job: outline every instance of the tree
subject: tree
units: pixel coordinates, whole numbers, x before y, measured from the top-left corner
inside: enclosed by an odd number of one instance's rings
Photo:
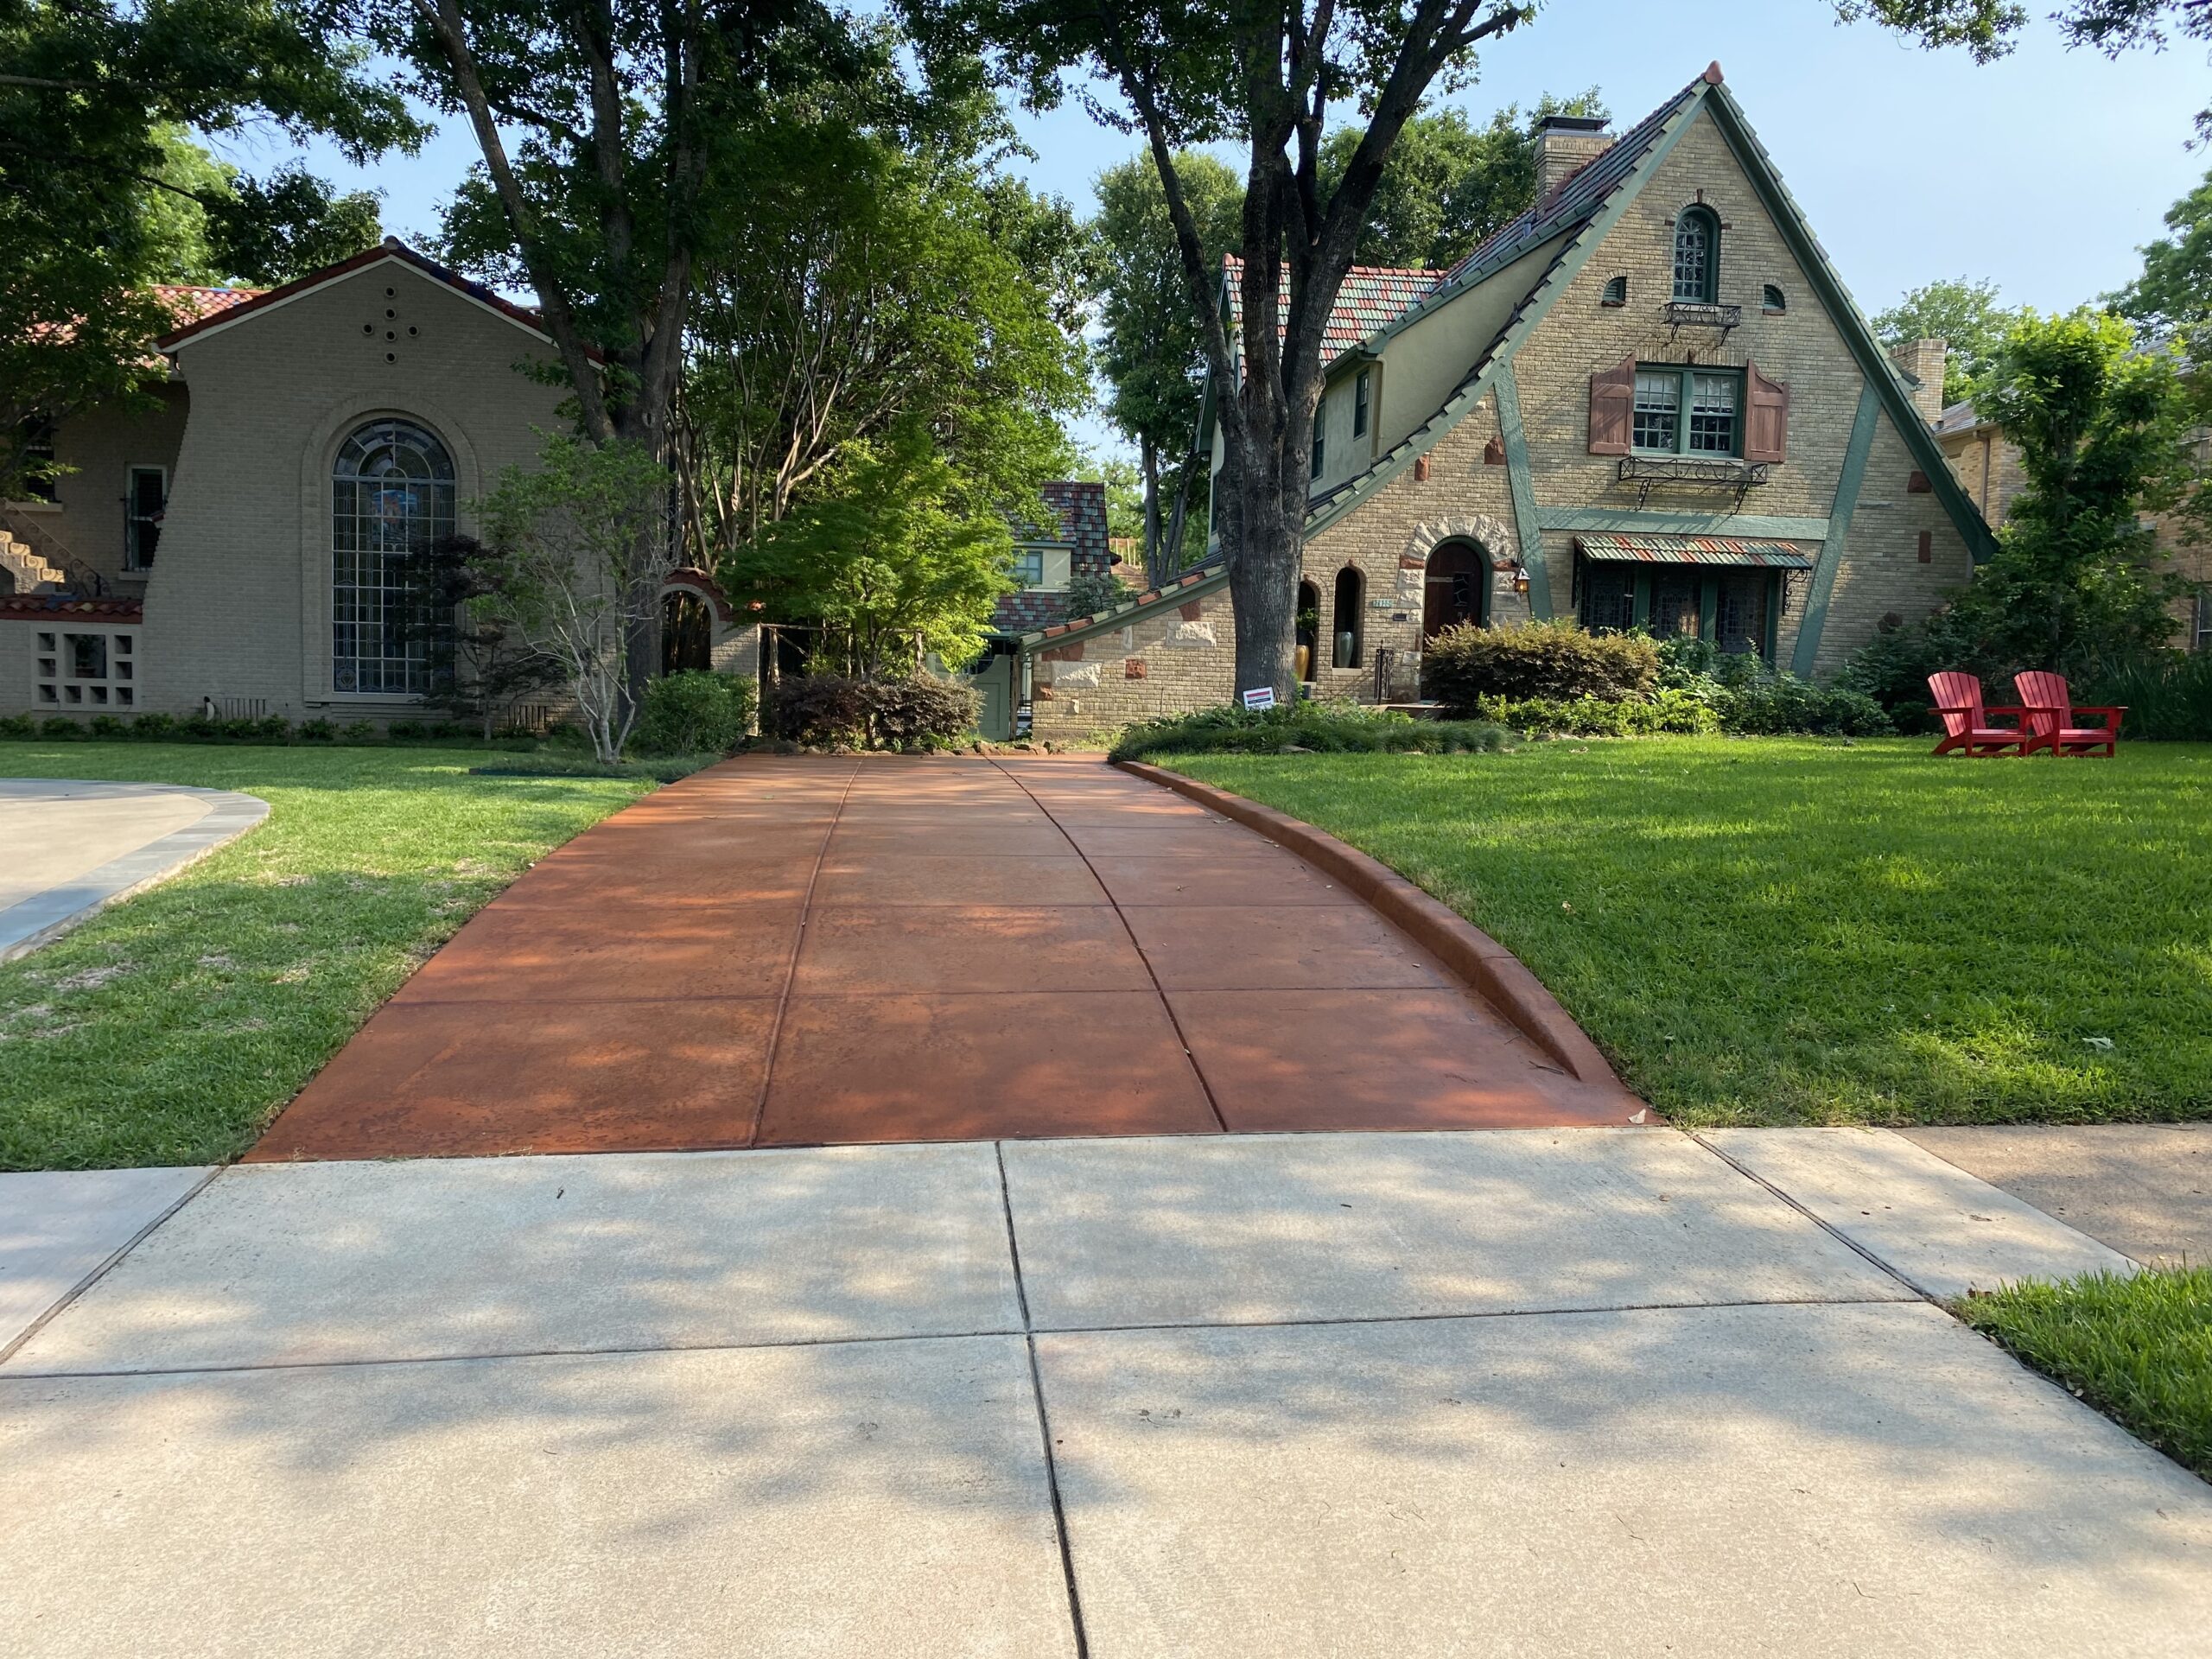
[[[598,445],[564,433],[546,439],[537,471],[510,467],[478,510],[486,533],[485,551],[474,567],[486,592],[467,602],[476,620],[511,631],[531,649],[557,658],[598,760],[618,760],[643,705],[630,691],[626,646],[636,638],[641,609],[658,613],[660,587],[677,565],[677,545],[666,518],[666,475],[661,461],[639,443],[617,440]]]
[[[2046,318],[2028,312],[2010,330],[1977,406],[2018,446],[2028,486],[2015,499],[1996,554],[1955,606],[1989,654],[2016,665],[2077,672],[2098,660],[2127,657],[2166,643],[2175,626],[2168,610],[2177,583],[2157,569],[2158,551],[2143,516],[2174,504],[2181,486],[2183,400],[2173,356],[2161,350],[2139,351],[2134,332],[2123,320],[2085,309]]]
[[[758,601],[771,618],[809,621],[820,630],[815,664],[831,671],[870,677],[905,676],[931,654],[945,664],[963,664],[978,656],[998,597],[1015,587],[1012,573],[1013,535],[1005,512],[978,497],[918,419],[907,418],[881,438],[851,444],[830,487],[812,494],[724,561],[717,573],[726,592],[740,603]]]
[[[1064,459],[1059,420],[1082,402],[1084,276],[1081,237],[1068,210],[991,170],[1013,138],[1010,126],[972,60],[940,63],[928,84],[909,88],[898,71],[895,36],[877,34],[866,75],[817,78],[775,99],[754,123],[726,137],[703,197],[707,219],[683,393],[681,462],[699,561],[709,568],[789,513],[809,490],[822,488],[852,445],[879,440],[899,420],[919,420],[969,487],[1019,512]]]
[[[2167,211],[2164,221],[2171,234],[2142,247],[2143,270],[2132,283],[2106,298],[2120,313],[2143,326],[2157,340],[2174,340],[2190,334],[2212,318],[2212,175]]]
[[[233,174],[225,192],[200,189],[213,178],[174,149],[183,130],[218,135],[269,126],[296,141],[327,133],[353,162],[417,142],[424,130],[328,9],[301,0],[79,0],[69,5],[0,3],[0,498],[15,495],[40,461],[27,442],[39,423],[60,420],[95,402],[146,403],[153,342],[178,320],[148,287],[175,279],[180,236],[198,235],[191,213],[234,204],[240,234],[276,207],[290,167],[267,188]]]
[[[1153,162],[1141,156],[1101,173],[1096,182],[1100,210],[1090,225],[1099,272],[1100,371],[1109,390],[1104,413],[1137,448],[1141,503],[1141,560],[1152,587],[1165,584],[1185,563],[1189,498],[1205,476],[1208,458],[1193,453],[1205,372],[1205,346],[1167,203]],[[1225,164],[1203,152],[1185,151],[1174,158],[1190,212],[1200,228],[1202,254],[1215,269],[1240,238],[1241,195],[1235,175]]]
[[[567,677],[562,660],[526,638],[498,604],[501,564],[476,537],[454,534],[413,555],[406,561],[406,598],[414,632],[422,642],[430,671],[426,701],[480,721],[482,736],[493,737],[499,715],[524,695],[556,683]]]
[[[1406,267],[1447,268],[1535,203],[1538,175],[1536,128],[1552,114],[1607,118],[1609,114],[1595,87],[1567,99],[1546,94],[1525,119],[1516,105],[1496,112],[1486,127],[1476,127],[1456,108],[1425,111],[1408,122],[1389,156],[1354,257],[1358,264]],[[1332,131],[1324,142],[1321,161],[1322,191],[1332,194],[1356,150],[1360,133],[1347,126]]]
[[[1948,343],[1942,401],[1948,406],[1973,397],[1978,382],[1987,373],[2010,329],[2024,313],[1999,304],[1995,283],[1961,277],[1932,282],[1907,292],[1896,305],[1878,314],[1872,321],[1878,336],[1885,346],[1893,349],[1922,339],[1942,339]]]

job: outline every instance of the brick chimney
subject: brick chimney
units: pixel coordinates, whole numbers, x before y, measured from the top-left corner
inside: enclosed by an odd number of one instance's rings
[[[1932,424],[1940,418],[1943,406],[1943,388],[1948,349],[1946,341],[1940,339],[1922,339],[1896,346],[1891,353],[1893,362],[1920,384],[1912,392],[1912,403],[1924,419]]]
[[[1611,147],[1614,141],[1603,118],[1553,114],[1539,120],[1535,134],[1538,174],[1537,200],[1541,204],[1580,167]]]

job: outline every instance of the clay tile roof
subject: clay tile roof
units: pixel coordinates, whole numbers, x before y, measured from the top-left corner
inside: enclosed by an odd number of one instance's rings
[[[217,287],[159,283],[152,291],[170,308],[180,327],[251,302],[268,290],[250,287]]]
[[[1323,355],[1329,358],[1357,344],[1408,310],[1445,278],[1446,272],[1433,269],[1356,266],[1352,267],[1338,293],[1324,334]],[[1241,258],[1233,254],[1224,256],[1224,265],[1230,300],[1232,331],[1241,326]],[[1289,298],[1287,273],[1279,285],[1280,314],[1287,318]]]
[[[143,602],[135,599],[87,599],[65,594],[30,594],[0,596],[0,619],[46,619],[66,613],[92,615],[116,621],[137,621],[143,619]]]

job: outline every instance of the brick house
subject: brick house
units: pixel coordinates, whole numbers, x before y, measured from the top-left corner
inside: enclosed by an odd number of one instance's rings
[[[2009,517],[2014,499],[2028,486],[2018,448],[1993,422],[1982,419],[1971,399],[1944,408],[1936,427],[1937,440],[1949,466],[1984,518],[1999,525]],[[2212,547],[2187,540],[2183,523],[2169,513],[2152,518],[2156,544],[2166,567],[2193,584],[2194,593],[2177,603],[2173,613],[2177,626],[2174,642],[2186,651],[2212,651]],[[2195,442],[2200,473],[2212,461],[2212,437],[2200,435]]]
[[[1923,341],[1892,362],[1844,288],[1715,66],[1618,137],[1588,118],[1552,118],[1541,129],[1538,203],[1448,270],[1355,270],[1329,322],[1299,607],[1313,694],[1388,700],[1412,695],[1423,641],[1451,624],[1569,617],[1589,627],[1695,631],[1730,651],[1753,650],[1805,677],[1831,675],[1888,613],[1925,614],[1993,548],[1986,526],[1937,445],[1942,346]],[[1234,679],[1228,573],[1217,559],[1109,613],[1024,634],[1018,666],[1036,734],[1075,741],[1135,718],[1228,700]],[[1223,288],[1233,322],[1238,292],[1233,267]]]
[[[426,666],[418,632],[403,626],[404,554],[448,531],[469,528],[471,506],[509,466],[533,463],[543,433],[564,428],[559,389],[529,371],[552,366],[556,354],[536,315],[392,240],[276,289],[194,289],[181,296],[188,320],[162,340],[154,410],[95,408],[59,424],[52,441],[63,473],[50,497],[0,508],[0,714],[126,716],[144,712],[383,721],[423,712]],[[749,668],[759,630],[740,625],[698,573],[677,573],[664,602],[684,616],[703,608],[704,627],[689,630],[717,667]]]

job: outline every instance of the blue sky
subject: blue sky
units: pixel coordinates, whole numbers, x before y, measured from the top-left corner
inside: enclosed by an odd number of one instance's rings
[[[1959,52],[1925,53],[1869,24],[1839,26],[1823,0],[1552,0],[1535,22],[1485,52],[1478,83],[1448,99],[1481,118],[1503,105],[1597,86],[1621,125],[1642,116],[1715,59],[1858,300],[1872,313],[1920,282],[1955,275],[1993,279],[2008,302],[2062,309],[2119,286],[2138,269],[2137,246],[2159,234],[2164,209],[2204,175],[2212,156],[2186,148],[2195,112],[2212,98],[2212,76],[2200,48],[2107,60],[2064,46],[2053,28],[2038,18],[2012,56],[1984,67]],[[360,175],[325,152],[313,157],[317,170],[384,192],[385,226],[403,237],[427,231],[475,151],[464,127],[453,126],[413,159],[395,157]],[[1021,167],[1032,183],[1089,210],[1093,177],[1136,146],[1069,108],[1021,123],[1037,158]],[[1097,443],[1104,429],[1087,421],[1082,436]],[[249,165],[266,165],[268,156],[236,156]]]

